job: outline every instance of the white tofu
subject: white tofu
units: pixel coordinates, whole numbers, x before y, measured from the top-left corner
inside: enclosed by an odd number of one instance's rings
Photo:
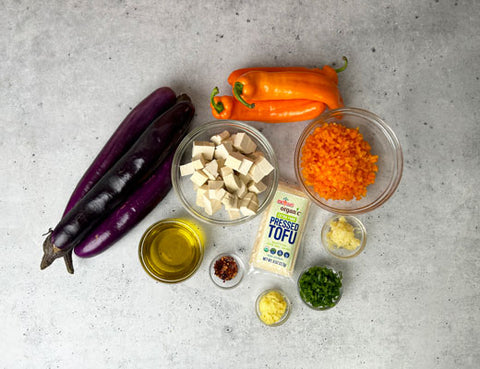
[[[222,201],[225,196],[228,192],[223,188],[220,188],[215,191],[213,198],[217,200]]]
[[[245,216],[249,216],[254,215],[257,213],[259,205],[258,202],[258,198],[256,194],[250,192],[241,200],[240,205],[240,212]]]
[[[252,179],[249,174],[244,175],[244,174],[239,173],[238,175],[240,180],[246,184],[247,186],[247,187],[252,183],[253,183]]]
[[[234,173],[232,168],[225,166],[224,166],[220,168],[220,176],[223,178],[227,177],[229,175],[233,175]]]
[[[202,170],[205,175],[211,180],[215,180],[217,178],[218,174],[218,164],[216,160],[214,159],[206,164],[204,168]]]
[[[204,202],[203,197],[207,194],[208,190],[208,187],[205,185],[203,185],[197,189],[196,196],[196,205],[202,207],[204,207]]]
[[[229,192],[226,192],[225,196],[223,197],[221,201],[223,205],[224,205],[226,210],[233,209],[239,209],[238,203],[238,199],[236,195]]]
[[[225,166],[225,160],[220,158],[216,159],[218,164],[218,168],[219,170]]]
[[[180,172],[181,176],[193,175],[191,174],[193,174],[195,170],[194,166],[192,162],[187,163],[182,165],[180,165]]]
[[[230,153],[234,151],[232,142],[226,141],[215,147],[214,157],[217,159],[221,158],[222,159],[226,159]]]
[[[226,166],[238,171],[242,163],[245,156],[238,152],[230,152],[225,161],[225,166]]]
[[[227,209],[227,212],[229,215],[230,220],[239,219],[241,216],[240,210],[238,209]]]
[[[228,191],[234,193],[239,190],[242,182],[240,180],[237,175],[234,174],[230,174],[225,177],[223,177],[224,182],[226,187]]]
[[[259,182],[274,169],[272,165],[263,157],[258,157],[250,169],[249,174],[254,182],[257,183]]]
[[[208,179],[207,175],[205,175],[202,171],[196,170],[192,176],[191,175],[190,179],[193,183],[199,187],[206,183]]]
[[[242,160],[242,162],[238,170],[239,173],[243,175],[247,175],[250,169],[254,162],[250,158],[246,157],[245,156]]]
[[[215,144],[211,142],[205,141],[194,141],[193,144],[192,155],[193,159],[199,155],[203,155],[204,158],[209,161],[213,159],[215,148]]]
[[[267,186],[261,181],[257,183],[256,183],[252,181],[248,186],[248,190],[256,194],[259,194],[263,192],[267,189]]]
[[[240,185],[238,190],[235,192],[237,196],[241,199],[248,193],[248,190],[246,185],[243,181],[239,180]]]
[[[203,155],[198,155],[192,159],[192,164],[195,170],[199,170],[204,168],[206,163],[205,158],[204,159]]]
[[[212,215],[214,214],[222,208],[222,205],[220,201],[216,199],[210,199],[204,196],[204,208],[207,214],[211,216]]]
[[[224,184],[223,180],[209,180],[207,184],[210,198],[216,198],[215,194],[217,190],[222,189],[224,185]]]
[[[230,133],[229,132],[225,130],[219,134],[213,136],[209,139],[216,145],[220,145],[222,142],[224,140],[230,137]]]
[[[235,135],[233,145],[236,149],[245,154],[249,154],[254,152],[256,150],[257,146],[254,142],[246,133],[240,132]]]

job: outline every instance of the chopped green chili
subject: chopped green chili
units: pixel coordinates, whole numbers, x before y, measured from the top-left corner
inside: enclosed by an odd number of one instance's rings
[[[299,281],[300,297],[306,302],[310,304],[315,308],[327,308],[335,306],[335,305],[340,297],[340,290],[342,286],[342,273],[340,272],[335,273],[333,270],[327,267],[311,267],[302,275]]]

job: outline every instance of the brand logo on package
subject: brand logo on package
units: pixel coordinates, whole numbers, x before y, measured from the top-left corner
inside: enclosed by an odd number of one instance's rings
[[[295,206],[294,203],[292,203],[288,202],[288,198],[286,197],[282,198],[284,199],[278,199],[277,202],[278,204],[292,208]]]

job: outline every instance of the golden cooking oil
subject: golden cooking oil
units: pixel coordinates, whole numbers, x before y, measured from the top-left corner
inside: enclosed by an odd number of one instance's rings
[[[139,247],[139,256],[144,269],[154,278],[162,282],[173,283],[184,280],[193,274],[198,268],[203,258],[204,250],[204,235],[200,228],[190,221],[183,219],[166,219],[153,225],[146,231],[141,240]]]

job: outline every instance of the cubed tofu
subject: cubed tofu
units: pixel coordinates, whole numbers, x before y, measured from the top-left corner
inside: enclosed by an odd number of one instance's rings
[[[250,169],[249,174],[254,182],[257,183],[259,182],[274,169],[272,165],[263,157],[258,157],[255,161]]]
[[[249,192],[240,202],[240,212],[245,216],[249,216],[254,215],[257,213],[259,205],[258,204],[258,199],[257,195],[251,192]]]
[[[240,183],[239,189],[235,192],[237,196],[241,199],[248,193],[248,190],[246,185],[243,181],[239,180],[239,185]]]
[[[225,209],[239,209],[238,203],[238,199],[236,195],[229,192],[226,192],[225,196],[223,197],[221,201],[222,203],[225,207]]]
[[[213,198],[217,200],[222,201],[224,197],[228,192],[223,188],[219,188],[221,189],[217,189],[214,193]]]
[[[231,220],[239,219],[241,216],[240,210],[238,209],[227,209],[227,213],[229,214],[230,221]]]
[[[199,155],[203,155],[204,158],[208,161],[212,160],[214,155],[215,148],[215,144],[211,142],[205,141],[194,141],[193,144],[192,154],[192,158],[194,158],[198,156]]]
[[[190,179],[193,183],[199,187],[206,183],[208,179],[207,175],[202,172],[203,171],[197,170],[196,170],[192,176],[191,175]]]
[[[205,159],[202,154],[195,156],[192,160],[192,164],[195,170],[199,170],[204,168],[206,163]]]
[[[245,156],[242,160],[242,162],[238,170],[239,173],[243,175],[247,175],[250,169],[254,162],[250,158],[246,157]]]
[[[238,171],[242,163],[245,156],[238,152],[230,152],[225,161],[225,166],[226,166]]]
[[[232,173],[223,178],[225,185],[226,189],[230,192],[234,193],[240,189],[241,181],[238,177],[238,176]]]
[[[204,168],[202,170],[205,175],[207,175],[208,179],[213,180],[214,180],[217,178],[218,174],[218,164],[216,160],[214,159],[206,164]]]
[[[214,214],[222,208],[222,205],[220,201],[216,199],[207,199],[205,196],[204,198],[204,208],[206,213],[211,216],[212,215]]]
[[[203,197],[207,194],[208,190],[208,189],[207,185],[203,185],[197,189],[196,192],[196,205],[202,207],[204,207],[204,202]]]
[[[232,168],[225,166],[224,166],[220,168],[220,176],[223,178],[227,177],[229,175],[233,175],[234,173]]]
[[[221,189],[224,187],[224,183],[223,180],[209,180],[207,183],[209,193],[209,197],[211,198],[215,198],[215,194],[217,190]]]
[[[224,142],[223,142],[219,145],[215,147],[214,157],[217,159],[221,158],[222,159],[226,159],[230,153],[234,151],[232,142],[226,141]]]
[[[244,132],[240,132],[236,134],[234,139],[233,146],[242,153],[247,154],[253,153],[256,150],[257,146],[253,140],[245,133]]]
[[[213,136],[209,139],[216,145],[220,145],[222,142],[224,140],[230,137],[230,133],[229,132],[225,130],[219,134]]]
[[[193,175],[191,174],[193,174],[195,170],[194,166],[192,162],[187,163],[182,165],[180,165],[180,172],[181,176]]]
[[[265,191],[267,187],[262,181],[256,183],[252,181],[248,186],[248,190],[256,194],[259,194]]]

